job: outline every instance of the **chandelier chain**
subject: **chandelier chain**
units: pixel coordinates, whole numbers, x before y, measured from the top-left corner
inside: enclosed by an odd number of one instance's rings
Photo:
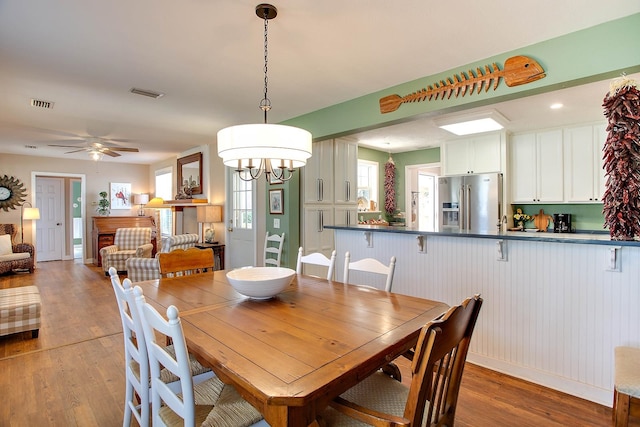
[[[260,109],[264,110],[264,123],[267,124],[267,113],[271,108],[271,102],[268,97],[268,19],[268,11],[265,7],[264,12],[264,69],[263,67],[264,75],[264,97],[260,104]]]
[[[295,169],[304,166],[312,153],[312,136],[308,131],[291,126],[267,123],[267,113],[271,108],[271,102],[268,97],[268,21],[277,17],[277,9],[272,4],[258,4],[255,9],[256,16],[264,21],[264,96],[261,100],[259,107],[264,113],[264,123],[231,126],[218,131],[218,154],[223,160],[225,166],[233,167],[242,181],[252,181],[264,176],[269,184],[285,182],[293,178]]]

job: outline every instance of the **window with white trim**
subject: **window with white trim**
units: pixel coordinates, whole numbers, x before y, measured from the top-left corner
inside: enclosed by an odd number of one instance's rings
[[[362,211],[370,211],[372,206],[375,206],[374,210],[378,210],[378,177],[379,166],[378,162],[358,159],[358,188],[357,192],[358,200],[358,209]]]
[[[172,190],[173,178],[172,167],[165,168],[155,171],[155,197],[159,197],[165,200],[172,200]],[[173,232],[173,226],[172,209],[157,209],[159,229],[161,236],[164,237],[171,236]]]

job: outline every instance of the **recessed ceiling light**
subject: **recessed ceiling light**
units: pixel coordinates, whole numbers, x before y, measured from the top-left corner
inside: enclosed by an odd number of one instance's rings
[[[487,132],[503,129],[505,124],[507,123],[507,119],[505,118],[496,111],[490,111],[452,117],[437,121],[438,127],[459,136]]]
[[[549,106],[551,107],[549,108],[554,109],[559,109],[563,107],[563,104],[561,103],[555,103]]]

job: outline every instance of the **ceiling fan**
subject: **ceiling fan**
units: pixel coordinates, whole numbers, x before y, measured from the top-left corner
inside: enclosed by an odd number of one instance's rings
[[[93,160],[100,160],[104,154],[113,157],[118,157],[122,155],[117,152],[139,152],[138,148],[122,147],[118,146],[112,143],[112,140],[96,137],[84,139],[82,146],[74,145],[50,144],[48,145],[52,147],[56,147],[75,148],[75,150],[65,152],[65,154],[69,154],[84,151],[88,152]],[[68,140],[59,142],[79,142],[76,140]]]

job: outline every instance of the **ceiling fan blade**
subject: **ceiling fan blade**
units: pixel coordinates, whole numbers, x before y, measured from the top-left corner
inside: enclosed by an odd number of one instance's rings
[[[112,157],[117,157],[121,156],[120,154],[115,152],[110,149],[105,149],[101,151],[102,153]]]
[[[84,149],[86,147],[81,147],[77,145],[62,145],[54,144],[50,144],[47,146],[56,147],[74,148],[82,148]]]
[[[138,152],[140,151],[136,148],[118,147],[108,147],[109,150],[114,151],[133,152]]]
[[[65,152],[64,154],[68,154],[75,153],[83,151],[87,151],[86,149],[82,148],[80,149],[79,149],[72,151]]]
[[[53,141],[49,141],[51,142],[60,143],[84,143],[87,141],[81,138],[77,138],[79,139],[57,139]]]

